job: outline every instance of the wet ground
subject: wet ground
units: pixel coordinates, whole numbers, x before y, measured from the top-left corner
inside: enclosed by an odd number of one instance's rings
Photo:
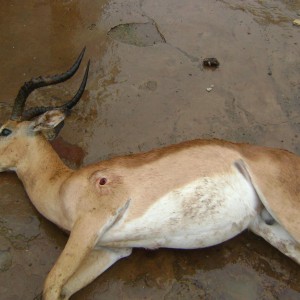
[[[58,73],[67,69],[84,46],[88,46],[84,65],[90,57],[92,62],[89,83],[81,103],[77,106],[54,146],[66,162],[74,167],[117,155],[134,153],[194,138],[221,138],[283,148],[300,154],[300,84],[299,80],[300,62],[300,28],[292,25],[293,19],[300,18],[300,1],[218,1],[176,0],[154,1],[149,0],[79,1],[32,1],[1,1],[0,20],[0,67],[0,117],[3,122],[9,115],[10,107],[18,89],[25,80],[38,75]],[[129,257],[117,263],[90,285],[75,295],[72,299],[300,299],[300,267],[258,237],[246,232],[238,237],[221,245],[205,249],[184,251],[163,249],[155,251],[137,250]],[[41,291],[45,277],[66,243],[67,236],[37,213],[30,203],[20,182],[13,173],[0,174],[0,299],[31,299]],[[71,97],[81,80],[82,72],[68,83],[34,92],[27,104],[56,104]],[[221,63],[215,71],[202,68],[202,59],[215,56]]]

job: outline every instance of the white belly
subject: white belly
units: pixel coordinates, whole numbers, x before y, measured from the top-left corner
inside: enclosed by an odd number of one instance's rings
[[[247,228],[255,215],[258,202],[255,191],[250,183],[237,171],[230,175],[207,178],[201,178],[179,189],[170,192],[159,199],[138,218],[130,220],[130,210],[135,205],[142,206],[143,200],[132,199],[129,208],[123,217],[111,228],[106,232],[99,242],[97,246],[126,247],[133,247],[156,248],[162,247],[175,248],[199,248],[214,245],[222,242],[231,238]]]

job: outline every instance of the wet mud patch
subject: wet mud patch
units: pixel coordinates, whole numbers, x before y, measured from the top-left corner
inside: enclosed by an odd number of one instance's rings
[[[155,91],[157,88],[157,82],[152,80],[150,80],[146,82],[139,86],[139,89],[144,90],[151,91]]]
[[[11,216],[5,216],[4,218],[0,217],[0,233],[7,238],[16,249],[23,249],[27,247],[27,243],[32,240],[39,236],[40,232],[39,228],[40,222],[36,216],[25,216],[13,215]]]
[[[80,300],[89,295],[90,299],[104,300],[109,299],[192,299],[264,299],[268,300],[277,299],[299,299],[299,274],[296,263],[283,256],[274,248],[261,239],[250,233],[246,232],[241,235],[225,243],[210,248],[189,250],[163,249],[152,251],[141,249],[134,249],[133,254],[125,259],[119,261],[87,287],[73,296],[74,300]]]
[[[9,250],[0,250],[0,272],[6,271],[11,267],[12,263],[12,256]]]
[[[26,208],[26,203],[19,200],[22,199],[27,198],[23,189],[21,185],[20,185],[15,182],[15,184],[9,183],[4,180],[4,181],[0,183],[1,192],[2,196],[1,197],[0,210],[6,213],[0,215],[0,235],[4,237],[17,249],[23,249],[27,248],[29,242],[33,240],[39,236],[40,232],[40,221],[36,215],[29,214]],[[14,193],[10,193],[13,187]]]
[[[151,21],[147,23],[133,23],[121,24],[114,27],[108,32],[108,36],[117,41],[128,44],[133,45],[140,47],[145,47],[154,45],[160,43],[165,43],[166,41],[165,39],[158,29],[157,25]]]

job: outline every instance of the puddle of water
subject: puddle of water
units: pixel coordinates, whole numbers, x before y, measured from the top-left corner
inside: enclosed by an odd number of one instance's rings
[[[33,77],[44,75],[56,74],[68,69],[83,47],[87,46],[85,62],[90,57],[96,60],[100,57],[102,52],[105,48],[103,43],[106,32],[99,25],[101,14],[101,10],[107,1],[103,0],[97,1],[90,0],[82,2],[78,1],[38,1],[11,1],[2,3],[0,12],[1,34],[0,65],[1,63],[0,85],[6,89],[0,89],[0,100],[11,103],[16,95],[18,90],[23,83]],[[66,85],[74,91],[81,79],[81,75]]]

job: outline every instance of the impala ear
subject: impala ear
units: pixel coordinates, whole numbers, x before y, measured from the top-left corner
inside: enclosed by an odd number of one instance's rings
[[[64,112],[60,110],[52,110],[44,113],[32,121],[31,126],[31,130],[35,132],[42,132],[42,133],[48,140],[52,140],[58,135],[64,124],[64,120],[66,116]]]

